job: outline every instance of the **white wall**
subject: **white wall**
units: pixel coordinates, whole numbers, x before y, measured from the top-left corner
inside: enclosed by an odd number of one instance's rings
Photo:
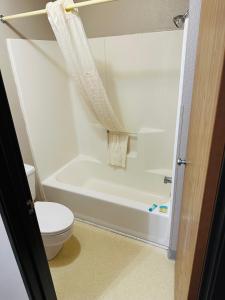
[[[21,151],[23,158],[26,163],[33,164],[33,159],[30,147],[29,148],[28,136],[25,127],[24,119],[20,108],[18,96],[12,72],[11,71],[6,40],[7,38],[28,39],[36,39],[49,40],[54,39],[54,35],[48,23],[47,17],[43,15],[35,18],[27,18],[14,20],[6,24],[0,23],[0,67],[12,115]],[[45,6],[46,2],[45,0],[5,0],[1,0],[1,14],[7,15],[40,9]],[[37,195],[40,199],[40,191],[37,187]]]
[[[8,46],[14,75],[20,101],[24,115],[27,129],[30,139],[32,152],[33,152],[41,180],[43,180],[67,162],[76,156],[76,142],[71,104],[70,99],[67,76],[63,59],[55,41],[37,41],[15,40],[8,40]]]
[[[9,241],[2,219],[0,214],[0,299],[5,300],[24,300],[28,299],[28,297],[17,263]]]
[[[163,177],[172,174],[173,147],[174,141],[179,82],[182,41],[183,31],[160,32],[90,39],[90,44],[96,63],[110,99],[117,112],[121,117],[128,131],[137,134],[131,137],[129,148],[127,171],[135,174],[136,169],[149,178],[149,189],[154,193],[169,196],[171,186],[163,184]],[[77,94],[75,84],[69,80],[65,72],[62,58],[56,42],[38,41],[26,41],[10,40],[8,43],[11,60],[20,99],[24,112],[31,143],[37,166],[42,180],[51,174],[78,154],[86,155],[98,160],[108,165],[107,139],[106,132],[89,113]]]
[[[151,172],[161,172],[165,175],[170,174],[172,169],[173,151],[178,97],[181,57],[182,41],[183,31],[167,31],[169,32],[151,33],[92,39],[90,39],[91,50],[94,56],[110,100],[113,104],[117,112],[122,118],[125,125],[129,132],[137,133],[137,136],[131,138],[130,151],[128,158],[128,165],[133,164],[135,168],[140,167]],[[107,141],[104,130],[100,127],[96,125],[96,121],[87,113],[78,97],[74,87],[72,96],[74,107],[74,113],[75,127],[77,131],[79,150],[81,153],[95,158],[107,164]],[[82,131],[78,130],[82,127]]]
[[[80,11],[88,37],[97,37],[104,36],[121,35],[137,33],[163,31],[176,29],[172,20],[174,16],[184,14],[188,7],[188,0],[120,0],[98,5],[81,8]]]

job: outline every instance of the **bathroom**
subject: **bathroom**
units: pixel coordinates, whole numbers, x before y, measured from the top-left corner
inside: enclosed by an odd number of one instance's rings
[[[93,113],[83,95],[77,86],[76,76],[68,71],[68,61],[54,36],[46,16],[36,16],[17,20],[18,28],[11,24],[12,35],[6,35],[4,53],[7,61],[2,70],[8,98],[13,100],[10,106],[30,188],[56,292],[58,299],[174,299],[174,261],[176,254],[182,180],[184,175],[185,157],[191,103],[190,96],[193,79],[199,17],[199,1],[161,1],[143,1],[114,0],[80,7],[79,11],[94,62],[114,113],[123,123],[122,135],[127,137],[125,165],[117,167],[110,162],[110,132]],[[31,4],[32,10],[43,8],[47,1],[39,1],[35,9]],[[41,23],[40,28],[27,27],[33,22]],[[53,247],[46,247],[51,238],[55,241]],[[80,54],[85,61],[86,50],[82,49]],[[149,282],[155,282],[149,293]],[[26,27],[26,36],[19,33]],[[76,73],[71,59],[72,70]],[[21,8],[21,12],[30,10]]]

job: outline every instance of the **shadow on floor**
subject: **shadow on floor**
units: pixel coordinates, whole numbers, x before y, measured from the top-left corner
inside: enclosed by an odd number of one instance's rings
[[[74,236],[72,236],[64,245],[60,252],[58,254],[53,260],[49,261],[50,268],[51,267],[61,267],[70,264],[77,259],[81,251],[81,247],[80,243],[76,237]],[[60,259],[57,258],[61,257],[60,258]]]

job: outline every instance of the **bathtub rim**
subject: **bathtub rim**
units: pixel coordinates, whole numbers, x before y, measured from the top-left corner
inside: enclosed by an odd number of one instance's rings
[[[96,191],[83,187],[63,182],[57,179],[61,172],[62,172],[73,163],[76,162],[88,161],[102,164],[95,159],[87,156],[82,155],[81,160],[78,155],[63,166],[54,173],[45,179],[41,182],[42,186],[49,186],[53,188],[56,188],[80,195],[84,195],[95,199],[99,199],[100,201],[104,201],[131,208],[146,212],[150,208],[153,203],[157,203],[157,199],[165,198],[165,203],[160,203],[156,209],[152,212],[148,212],[151,214],[160,215],[160,217],[170,217],[170,213],[172,200],[171,197],[150,193],[149,194],[154,199],[148,204],[124,197],[121,197],[107,193]],[[159,205],[168,205],[168,209],[167,213],[159,213]]]

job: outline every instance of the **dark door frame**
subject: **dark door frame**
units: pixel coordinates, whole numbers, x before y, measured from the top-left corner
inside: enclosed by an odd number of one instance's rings
[[[55,300],[56,296],[50,272],[41,237],[29,187],[17,138],[4,86],[2,77],[0,72],[0,179],[0,212],[22,277],[25,286],[30,299],[45,300]]]

